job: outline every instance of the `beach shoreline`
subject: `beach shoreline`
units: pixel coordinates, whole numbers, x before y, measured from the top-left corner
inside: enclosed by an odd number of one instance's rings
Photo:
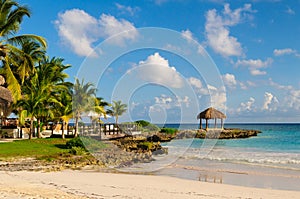
[[[105,173],[85,170],[83,171],[66,170],[57,172],[31,172],[27,171],[9,172],[0,171],[1,186],[0,191],[2,198],[82,198],[190,198],[273,198],[300,198],[300,192],[294,191],[267,189],[254,188],[238,186],[181,179],[172,177],[163,176],[123,174]]]

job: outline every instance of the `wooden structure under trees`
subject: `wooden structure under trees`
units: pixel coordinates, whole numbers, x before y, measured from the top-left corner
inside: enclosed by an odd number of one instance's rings
[[[197,119],[200,119],[200,122],[199,129],[202,129],[202,119],[205,119],[206,121],[206,125],[205,129],[208,130],[208,120],[210,119],[215,119],[214,128],[217,128],[217,119],[221,119],[221,129],[225,128],[224,127],[224,123],[223,121],[226,117],[226,115],[220,111],[215,109],[216,108],[211,107],[198,114]]]
[[[2,124],[4,120],[3,119],[7,117],[10,113],[11,112],[9,108],[10,105],[13,101],[12,93],[6,88],[1,85],[3,85],[5,84],[5,80],[3,76],[0,75],[0,117],[1,121],[0,126],[5,124]]]

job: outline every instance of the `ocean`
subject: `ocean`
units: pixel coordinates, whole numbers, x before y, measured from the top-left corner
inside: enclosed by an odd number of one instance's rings
[[[225,128],[235,128],[259,130],[263,132],[254,137],[242,139],[219,140],[199,139],[190,139],[174,140],[168,143],[162,143],[162,145],[168,148],[168,155],[156,155],[156,160],[149,164],[139,165],[139,168],[143,168],[157,175],[165,175],[194,180],[209,181],[236,185],[293,190],[300,191],[300,124],[279,124],[225,124]],[[197,129],[199,124],[164,124],[165,127],[185,129]]]

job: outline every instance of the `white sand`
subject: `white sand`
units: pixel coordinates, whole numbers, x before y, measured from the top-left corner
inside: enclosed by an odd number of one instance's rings
[[[185,198],[189,199],[198,198],[260,198],[280,199],[284,198],[295,199],[300,199],[300,192],[252,188],[202,182],[179,179],[170,177],[158,176],[131,175],[121,174],[114,174],[94,172],[84,171],[67,171],[46,173],[38,172],[29,172],[25,171],[19,172],[6,172],[0,171],[0,198],[164,198],[181,199]]]

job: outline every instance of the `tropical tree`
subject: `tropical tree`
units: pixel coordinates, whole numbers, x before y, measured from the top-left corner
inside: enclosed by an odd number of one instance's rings
[[[17,106],[19,107],[21,124],[26,116],[30,118],[30,133],[29,138],[31,139],[33,132],[34,134],[33,121],[35,117],[37,120],[37,131],[38,137],[41,137],[40,131],[40,127],[41,119],[46,118],[54,118],[55,113],[55,109],[52,108],[57,104],[61,104],[59,100],[59,96],[63,91],[67,90],[70,83],[63,81],[69,76],[63,71],[70,66],[62,64],[63,59],[57,58],[53,58],[50,60],[47,58],[35,68],[35,72],[26,80],[22,88],[23,98],[17,101]]]
[[[42,48],[46,48],[46,43],[45,39],[39,36],[35,35],[25,34],[27,35],[16,35],[25,16],[30,17],[30,13],[29,9],[25,6],[19,5],[16,1],[10,0],[0,0],[0,61],[0,74],[4,75],[8,84],[8,88],[12,93],[15,102],[16,101],[21,98],[21,86],[18,77],[20,77],[22,82],[24,82],[24,78],[27,73],[23,68],[28,68],[27,66],[33,63],[34,58],[29,55],[20,48],[24,44],[31,42],[34,42]]]
[[[127,111],[127,106],[126,104],[122,104],[121,100],[117,101],[113,101],[112,108],[109,112],[111,115],[115,117],[115,121],[117,125],[118,124],[118,120],[119,116],[120,116]]]
[[[85,83],[84,84],[84,80],[81,80],[81,83],[77,77],[73,88],[73,113],[75,120],[75,135],[73,136],[77,137],[78,135],[78,128],[79,120],[81,117],[83,113],[88,111],[93,110],[93,109],[95,105],[95,97],[96,89],[93,84],[89,82]]]
[[[59,119],[62,120],[62,139],[66,138],[65,137],[64,130],[69,128],[68,127],[69,121],[72,117],[73,118],[72,99],[72,95],[70,89],[68,92],[67,90],[62,92],[58,95],[58,99],[59,103],[57,103],[54,107],[55,111],[56,109],[56,114]]]

